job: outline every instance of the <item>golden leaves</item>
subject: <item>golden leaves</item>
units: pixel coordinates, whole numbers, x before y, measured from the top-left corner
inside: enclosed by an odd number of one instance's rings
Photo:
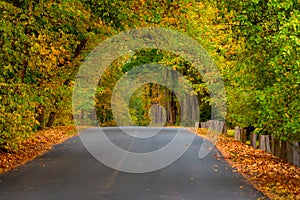
[[[237,170],[233,170],[233,172],[238,172],[242,174],[255,188],[266,194],[269,198],[274,199],[300,199],[300,168],[293,165],[271,155],[263,151],[252,147],[235,140],[231,137],[220,137],[216,145],[217,147],[223,155],[223,157]],[[197,130],[197,134],[203,136],[201,137],[206,137],[207,130],[201,128]]]
[[[238,141],[235,141],[228,138],[221,138],[217,144],[218,149],[221,151],[225,158],[245,176],[256,188],[260,190],[266,194],[270,197],[275,199],[279,199],[283,197],[289,197],[290,199],[294,199],[300,195],[300,185],[299,187],[300,180],[299,176],[300,172],[300,169],[273,156],[263,151],[253,148]]]
[[[52,145],[62,142],[72,136],[76,133],[76,128],[72,126],[65,127],[59,127],[51,129],[46,129],[42,131],[37,132],[33,138],[30,138],[23,142],[18,150],[14,152],[4,152],[0,150],[0,174],[8,171],[33,159],[38,156],[51,149]]]

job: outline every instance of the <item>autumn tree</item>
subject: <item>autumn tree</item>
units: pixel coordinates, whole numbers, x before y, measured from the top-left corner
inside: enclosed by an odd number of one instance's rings
[[[236,92],[231,93],[238,97],[236,102],[233,95],[230,99],[236,108],[233,114],[240,112],[246,122],[251,122],[256,128],[257,132],[264,134],[271,134],[280,139],[285,140],[299,140],[299,86],[300,81],[299,70],[299,20],[300,16],[299,9],[299,2],[291,0],[287,1],[249,1],[222,1],[219,5],[223,19],[223,23],[228,24],[232,31],[232,37],[236,40],[243,41],[244,45],[242,51],[236,56],[237,64],[229,73],[232,77]],[[229,14],[230,18],[226,18]]]
[[[23,132],[29,133],[37,129],[45,127],[50,127],[54,124],[59,125],[63,125],[71,123],[71,98],[72,86],[77,70],[88,51],[94,47],[96,43],[105,37],[106,33],[102,28],[101,20],[97,20],[87,8],[80,1],[66,1],[62,2],[50,1],[28,1],[0,1],[1,24],[0,29],[0,41],[1,45],[0,50],[0,78],[2,95],[1,108],[4,112],[1,117],[2,121],[0,146],[4,148],[10,149],[13,143],[17,143],[23,140],[28,135]],[[23,104],[19,99],[20,98],[28,102]],[[9,103],[10,108],[7,108],[6,103]],[[8,126],[8,124],[17,124],[14,126]],[[23,112],[24,108],[28,112]],[[32,121],[32,116],[36,119]],[[24,128],[16,128],[20,126]]]

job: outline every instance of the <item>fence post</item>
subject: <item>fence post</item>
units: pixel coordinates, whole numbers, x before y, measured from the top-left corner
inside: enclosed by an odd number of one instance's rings
[[[211,120],[210,120],[206,122],[206,126],[208,126],[205,128],[211,129]]]
[[[235,140],[239,140],[240,142],[241,138],[240,129],[239,127],[235,127],[234,134],[234,138]]]
[[[250,135],[250,145],[255,148],[257,148],[256,144],[257,140],[257,135],[255,133],[251,132]]]
[[[263,150],[264,152],[266,150],[265,143],[265,135],[260,135],[259,138],[259,149]]]
[[[275,153],[275,137],[273,136],[271,136],[271,154],[274,155]]]
[[[300,167],[300,150],[299,143],[298,141],[294,141],[293,144],[293,162],[296,166]]]
[[[267,135],[265,136],[266,150],[267,153],[271,153],[270,146],[270,137],[271,136]]]
[[[228,135],[227,130],[227,126],[225,121],[222,129],[222,134],[226,136]]]
[[[242,128],[240,130],[241,138],[241,142],[246,143],[246,129]]]
[[[291,142],[287,141],[286,144],[287,157],[287,161],[294,164],[299,167],[300,166],[299,155],[299,151],[300,151],[299,147],[299,143],[296,141]]]
[[[260,149],[267,152],[267,153],[271,153],[270,146],[270,142],[269,135],[260,135],[259,140],[259,149]]]
[[[198,130],[199,128],[199,122],[195,122],[195,129]]]
[[[214,122],[214,127],[213,125],[214,129],[215,130],[219,133],[223,133],[224,126],[225,122],[217,120],[212,121]]]

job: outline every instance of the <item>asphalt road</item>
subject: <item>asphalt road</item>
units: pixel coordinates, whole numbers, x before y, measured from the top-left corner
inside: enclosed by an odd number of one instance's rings
[[[54,146],[53,150],[18,168],[10,172],[0,176],[0,199],[7,200],[101,200],[197,200],[199,199],[210,200],[229,199],[227,200],[256,199],[263,196],[248,183],[240,174],[236,173],[224,159],[217,159],[218,151],[214,149],[203,159],[198,159],[198,153],[203,140],[197,136],[184,154],[177,160],[170,165],[162,169],[156,171],[145,173],[127,173],[118,171],[108,167],[97,160],[88,152],[78,136],[76,136],[59,145]],[[134,138],[125,134],[117,128],[103,129],[111,141],[123,149],[128,149],[129,144],[131,152],[142,153],[158,150],[170,142],[176,133],[177,129],[171,128],[165,128],[159,134],[149,138]],[[93,137],[97,137],[97,128],[85,130],[85,133]],[[144,129],[131,129],[137,132],[150,131],[145,127]],[[114,152],[105,152],[109,154]],[[187,130],[186,134],[190,134]]]

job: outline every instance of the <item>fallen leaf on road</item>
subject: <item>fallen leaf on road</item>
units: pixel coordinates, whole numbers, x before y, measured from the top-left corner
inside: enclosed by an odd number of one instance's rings
[[[227,137],[221,136],[216,144],[217,147],[222,154],[225,159],[235,168],[232,172],[239,172],[252,183],[253,186],[265,194],[271,199],[281,199],[300,200],[300,168],[293,165],[271,155],[263,151],[252,147],[248,145],[235,140],[231,137]],[[208,139],[205,134],[207,131],[204,129],[199,129],[199,135]]]
[[[22,144],[18,150],[14,152],[4,152],[0,150],[0,174],[11,170],[18,166],[22,165],[38,156],[39,156],[48,151],[52,148],[52,145],[60,143],[73,136],[77,133],[76,127],[72,126],[65,126],[63,127],[59,127],[48,129],[43,130],[36,133],[34,138],[31,138],[22,143]],[[45,166],[40,166],[43,167]]]

